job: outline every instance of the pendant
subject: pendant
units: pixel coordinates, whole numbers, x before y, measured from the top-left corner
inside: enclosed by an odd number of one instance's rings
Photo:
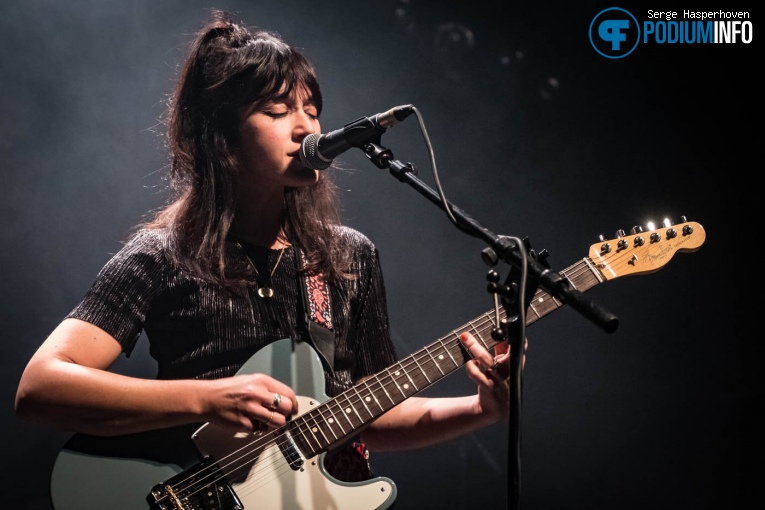
[[[268,287],[259,287],[257,291],[258,295],[262,298],[271,298],[274,294],[274,290]]]

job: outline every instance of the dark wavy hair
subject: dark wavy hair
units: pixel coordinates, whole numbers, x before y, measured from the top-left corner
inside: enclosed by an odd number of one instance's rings
[[[213,10],[211,18],[197,33],[168,105],[166,117],[168,147],[170,155],[170,178],[173,195],[169,204],[143,226],[151,228],[167,228],[170,233],[170,257],[181,266],[204,280],[229,288],[242,285],[249,269],[228,266],[226,262],[226,242],[234,217],[238,187],[238,168],[235,151],[239,144],[238,112],[241,107],[271,100],[281,100],[303,87],[310,92],[320,114],[322,109],[322,97],[315,69],[301,53],[273,33],[232,22],[230,14]],[[329,278],[345,275],[348,257],[334,227],[340,224],[335,185],[329,173],[322,172],[317,183],[308,187],[285,189],[286,212],[281,225],[291,243],[304,250],[307,260],[306,271],[321,272]]]

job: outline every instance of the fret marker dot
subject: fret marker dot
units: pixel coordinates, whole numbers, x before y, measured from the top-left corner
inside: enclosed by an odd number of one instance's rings
[[[366,399],[364,399],[368,402],[371,402],[371,397],[366,397]]]
[[[408,384],[404,384],[404,389],[409,389],[409,385]]]
[[[351,408],[347,408],[346,411],[347,414],[351,414],[352,413],[352,409]]]
[[[317,427],[313,427],[315,428],[312,428],[312,432],[314,433],[318,432],[318,428]]]
[[[443,360],[444,358],[444,356],[443,355],[439,355],[438,358],[439,360]]]
[[[542,298],[541,296],[538,300],[539,303],[542,303],[544,300],[543,296]]]
[[[394,375],[398,376],[400,375],[400,371],[396,371],[395,373],[394,371]]]
[[[333,423],[334,421],[333,417],[332,419],[331,417],[328,421],[328,423]]]

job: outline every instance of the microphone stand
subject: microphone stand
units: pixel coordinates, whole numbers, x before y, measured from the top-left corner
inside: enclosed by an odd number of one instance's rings
[[[455,226],[464,233],[485,241],[490,249],[484,249],[485,259],[495,263],[498,259],[512,265],[511,276],[527,270],[533,284],[542,288],[559,301],[568,305],[607,333],[615,331],[618,326],[618,318],[593,302],[581,292],[571,287],[567,279],[532,257],[525,257],[513,237],[499,236],[483,226],[449,201],[445,204],[438,193],[416,176],[414,165],[394,159],[391,151],[380,145],[378,138],[375,143],[367,143],[360,147],[369,159],[380,169],[386,169],[401,182],[408,184],[438,207],[448,207],[456,221]],[[503,336],[509,340],[511,352],[510,377],[513,389],[510,393],[510,435],[508,443],[508,462],[511,473],[508,498],[515,509],[520,509],[520,447],[521,425],[520,413],[522,401],[521,385],[522,356],[524,339],[520,333],[525,325],[517,321],[515,327],[511,328],[511,299],[502,299],[508,320],[497,333],[497,339]],[[527,301],[515,305],[529,307]],[[526,292],[530,297],[534,292]]]

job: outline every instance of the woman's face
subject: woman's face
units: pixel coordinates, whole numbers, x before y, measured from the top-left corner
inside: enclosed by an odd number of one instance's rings
[[[242,109],[239,122],[240,144],[238,155],[240,166],[240,188],[244,191],[250,189],[262,192],[270,190],[281,193],[285,186],[294,187],[308,186],[318,181],[318,171],[305,166],[300,162],[299,153],[302,141],[308,134],[320,132],[317,108],[307,90],[300,87],[286,99],[268,101]]]

